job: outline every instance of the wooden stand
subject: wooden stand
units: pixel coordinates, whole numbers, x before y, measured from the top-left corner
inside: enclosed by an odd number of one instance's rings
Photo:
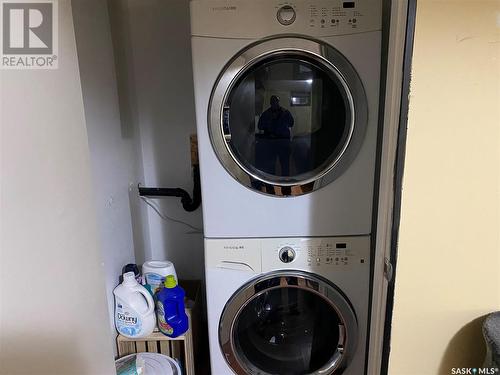
[[[194,359],[197,345],[196,344],[197,339],[196,334],[199,323],[200,313],[200,291],[201,285],[200,281],[194,280],[181,280],[180,284],[186,292],[186,313],[188,317],[189,327],[188,331],[184,335],[174,338],[169,338],[156,329],[152,334],[147,337],[139,339],[130,339],[118,334],[117,341],[118,353],[119,357],[135,353],[146,352],[159,353],[164,354],[180,361],[184,367],[186,375],[195,375],[195,364]]]

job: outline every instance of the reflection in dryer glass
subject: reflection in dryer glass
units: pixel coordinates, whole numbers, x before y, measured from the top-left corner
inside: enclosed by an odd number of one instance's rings
[[[265,292],[246,305],[236,320],[233,334],[233,338],[237,354],[241,361],[248,367],[257,373],[278,374],[309,374],[329,363],[336,352],[339,339],[339,326],[341,322],[335,310],[321,297],[311,292],[296,288],[284,287]]]
[[[308,180],[322,172],[339,156],[349,138],[351,115],[344,87],[338,78],[330,69],[304,57],[283,56],[265,60],[246,71],[233,87],[224,104],[223,123],[224,132],[230,136],[228,144],[234,156],[252,173],[269,181],[290,183]]]

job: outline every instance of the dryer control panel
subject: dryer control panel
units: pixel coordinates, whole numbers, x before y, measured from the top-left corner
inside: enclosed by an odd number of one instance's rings
[[[191,27],[192,35],[226,38],[254,39],[282,34],[305,34],[317,37],[351,34],[381,30],[382,20],[382,0],[358,0],[354,1],[336,0],[206,0],[195,0],[191,3]]]

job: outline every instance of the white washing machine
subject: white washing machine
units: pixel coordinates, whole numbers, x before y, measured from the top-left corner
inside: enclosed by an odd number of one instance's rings
[[[381,0],[344,1],[340,0],[200,0],[191,2],[192,54],[203,202],[204,230],[206,238],[342,236],[369,234],[371,230],[377,135],[381,47]]]
[[[206,241],[206,273],[210,351],[212,374],[217,375],[269,375],[329,374],[360,375],[365,373],[369,297],[370,253],[370,240],[368,236],[326,238],[224,239]]]

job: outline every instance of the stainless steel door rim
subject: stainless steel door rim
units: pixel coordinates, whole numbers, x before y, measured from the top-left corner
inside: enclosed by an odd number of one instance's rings
[[[311,375],[322,375],[331,374],[336,370],[347,367],[356,349],[357,344],[358,330],[357,318],[350,304],[341,292],[328,281],[319,276],[301,271],[290,271],[276,271],[260,276],[241,287],[226,304],[219,323],[219,342],[223,356],[228,364],[236,374],[241,375],[253,374],[266,375],[271,374],[251,364],[243,354],[239,352],[234,339],[235,327],[241,313],[246,306],[264,293],[281,288],[293,288],[312,293],[319,297],[331,307],[332,314],[336,314],[339,320],[339,329],[338,342],[334,343],[336,350],[329,360],[318,369],[311,373]]]
[[[229,174],[243,185],[257,191],[277,196],[288,195],[301,195],[318,189],[326,185],[342,174],[355,157],[359,150],[363,141],[366,130],[368,118],[367,101],[364,89],[360,79],[352,66],[346,58],[334,48],[326,43],[301,37],[283,36],[258,42],[244,49],[231,60],[222,71],[217,80],[212,92],[208,110],[208,124],[210,138],[215,152],[219,160]],[[262,61],[285,58],[299,62],[304,60],[313,61],[339,83],[339,89],[345,96],[349,117],[348,134],[337,154],[324,165],[309,176],[302,179],[290,178],[286,181],[276,181],[264,173],[259,173],[245,166],[230,148],[231,136],[230,130],[224,128],[224,113],[226,102],[236,83]],[[272,188],[263,191],[255,190],[254,185],[256,181]],[[283,194],[283,187],[289,188],[289,194]]]

